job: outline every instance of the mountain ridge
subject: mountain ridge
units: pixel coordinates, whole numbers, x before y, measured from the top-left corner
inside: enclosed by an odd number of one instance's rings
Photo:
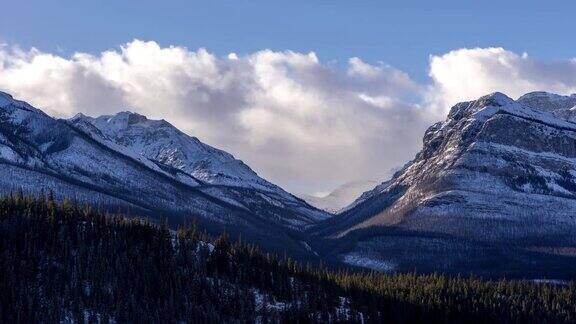
[[[158,168],[166,166],[177,172],[176,178],[192,186],[203,185],[210,189],[200,189],[209,194],[221,199],[224,194],[218,192],[215,188],[219,186],[252,189],[259,191],[259,196],[270,203],[288,209],[295,208],[304,216],[309,218],[308,223],[328,217],[308,206],[308,204],[277,186],[261,178],[248,166],[228,153],[205,144],[200,141],[195,137],[191,137],[164,120],[151,120],[142,115],[127,111],[112,115],[106,115],[98,117],[90,117],[83,115],[78,115],[68,120],[70,124],[83,130],[97,140],[116,147],[127,155],[134,156],[156,164]],[[181,176],[180,172],[187,176]]]
[[[135,210],[137,214],[157,218],[164,214],[173,225],[195,221],[200,221],[217,233],[224,231],[259,241],[265,247],[273,247],[276,251],[291,250],[298,254],[309,254],[298,235],[301,230],[320,219],[325,218],[329,215],[316,209],[272,184],[267,185],[267,190],[256,185],[236,186],[223,182],[210,183],[174,166],[147,157],[116,142],[90,123],[56,119],[22,101],[16,100],[3,92],[0,96],[0,162],[3,166],[0,188],[2,194],[22,190],[29,194],[38,194],[43,191],[52,191],[57,199],[71,198],[78,203],[87,203],[114,211],[119,208]],[[163,120],[159,122],[162,127],[169,127],[173,133],[185,135]],[[226,158],[238,161],[225,152],[213,149]],[[241,162],[233,162],[247,170],[251,170]],[[143,121],[143,116],[132,122]],[[263,179],[260,183],[269,184]],[[261,179],[254,173],[256,180]]]

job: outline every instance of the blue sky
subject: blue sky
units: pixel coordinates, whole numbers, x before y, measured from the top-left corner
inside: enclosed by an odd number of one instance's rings
[[[158,1],[21,1],[2,2],[0,26],[0,88],[58,117],[69,117],[79,112],[94,116],[130,110],[155,118],[164,118],[186,132],[243,160],[261,175],[293,192],[302,193],[326,192],[345,182],[366,179],[380,181],[413,157],[421,147],[423,133],[429,125],[444,118],[451,106],[459,101],[472,100],[494,91],[501,91],[515,98],[529,91],[541,90],[564,94],[576,93],[576,45],[573,34],[575,5],[570,2],[545,3],[533,1],[478,1],[471,5],[463,1]]]
[[[266,48],[276,50],[315,51],[322,60],[336,60],[341,63],[352,57],[357,56],[370,63],[382,61],[408,73],[418,81],[426,78],[429,54],[443,54],[451,49],[501,46],[518,53],[527,52],[544,60],[557,60],[573,57],[576,45],[573,39],[575,3],[571,1],[553,2],[531,1],[475,1],[473,5],[466,1],[224,1],[219,0],[205,1],[97,1],[34,1],[21,1],[7,1],[2,4],[3,15],[0,21],[0,39],[5,43],[38,48],[44,51],[68,54],[77,51],[97,53],[134,39],[153,40],[164,46],[179,45],[194,49],[204,47],[213,53],[224,55],[230,52],[249,53]]]

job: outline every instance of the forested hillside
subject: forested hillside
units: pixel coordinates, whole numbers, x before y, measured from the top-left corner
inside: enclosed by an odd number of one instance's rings
[[[58,205],[51,196],[26,197],[20,193],[0,198],[0,323],[61,322],[189,322],[240,323],[251,322],[324,323],[331,322],[454,323],[458,322],[559,323],[576,321],[576,285],[546,285],[515,281],[483,281],[477,278],[449,278],[438,275],[422,276],[409,274],[395,275],[335,270],[301,265],[289,258],[260,253],[257,247],[241,242],[231,242],[225,234],[213,241],[194,226],[183,227],[174,232],[166,226],[120,215],[105,215],[88,206],[76,206],[68,201]]]

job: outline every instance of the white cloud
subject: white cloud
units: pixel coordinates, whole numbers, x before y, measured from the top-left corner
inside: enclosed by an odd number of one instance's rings
[[[546,91],[561,94],[571,94],[576,92],[576,63],[575,59],[549,63],[539,61],[531,58],[525,53],[520,55],[502,48],[478,48],[474,49],[459,49],[440,56],[430,56],[430,76],[433,81],[432,90],[429,94],[431,100],[445,111],[452,105],[462,100],[472,100],[488,93],[497,91],[505,93],[511,97],[516,98],[528,92],[535,91]]]
[[[420,137],[428,122],[419,107],[402,102],[402,96],[415,92],[419,87],[403,72],[382,64],[370,65],[357,58],[351,59],[346,70],[342,70],[321,61],[314,53],[278,52],[265,50],[242,57],[232,53],[222,59],[203,49],[192,51],[182,47],[161,47],[156,43],[136,40],[122,46],[119,50],[106,51],[97,56],[79,52],[68,58],[33,50],[28,51],[6,48],[0,50],[0,88],[34,104],[59,117],[67,117],[79,112],[96,115],[131,109],[150,117],[167,119],[180,128],[208,143],[229,151],[244,160],[263,176],[294,191],[311,191],[325,190],[347,180],[369,177],[411,158],[420,145]]]
[[[265,50],[242,56],[232,53],[224,57],[218,57],[204,49],[191,51],[183,47],[161,47],[157,43],[135,40],[116,49],[96,55],[77,53],[68,58],[32,50],[25,51],[7,46],[0,47],[0,88],[59,117],[67,117],[79,112],[96,115],[130,109],[153,118],[164,118],[190,134],[210,144],[226,150],[241,158],[263,176],[295,192],[320,192],[347,181],[376,177],[412,158],[420,147],[422,134],[428,125],[442,118],[450,105],[462,100],[472,99],[496,90],[515,96],[534,90],[547,90],[566,94],[575,90],[576,62],[569,61],[547,64],[499,48],[459,50],[430,58],[430,84],[417,84],[405,73],[382,63],[369,64],[358,58],[351,58],[344,70],[322,61],[314,53],[278,52]]]

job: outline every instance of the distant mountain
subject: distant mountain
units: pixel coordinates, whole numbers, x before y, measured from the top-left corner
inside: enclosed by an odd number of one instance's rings
[[[300,197],[314,207],[324,210],[333,214],[337,214],[344,208],[353,202],[364,192],[372,188],[379,183],[375,180],[359,180],[345,183],[335,189],[327,195],[320,197],[309,195],[300,195]]]
[[[145,214],[157,217],[166,216],[172,224],[187,223],[194,221],[204,222],[210,228],[255,238],[279,249],[305,249],[300,241],[292,238],[297,232],[329,216],[261,178],[246,165],[229,154],[211,147],[181,132],[165,121],[151,121],[140,115],[125,112],[112,116],[93,118],[80,115],[68,121],[55,119],[24,102],[16,100],[6,93],[0,93],[0,163],[2,167],[0,181],[0,194],[21,190],[32,194],[50,190],[60,199],[67,197],[81,203],[89,203],[108,210],[129,210],[136,214]]]
[[[327,253],[347,263],[386,271],[407,270],[450,272],[474,272],[482,275],[529,276],[574,276],[576,267],[576,123],[573,117],[576,96],[563,96],[537,92],[524,95],[515,101],[500,93],[495,93],[470,102],[459,103],[452,108],[446,120],[433,125],[425,132],[423,150],[390,179],[358,198],[345,212],[319,224],[311,233],[328,238]]]

